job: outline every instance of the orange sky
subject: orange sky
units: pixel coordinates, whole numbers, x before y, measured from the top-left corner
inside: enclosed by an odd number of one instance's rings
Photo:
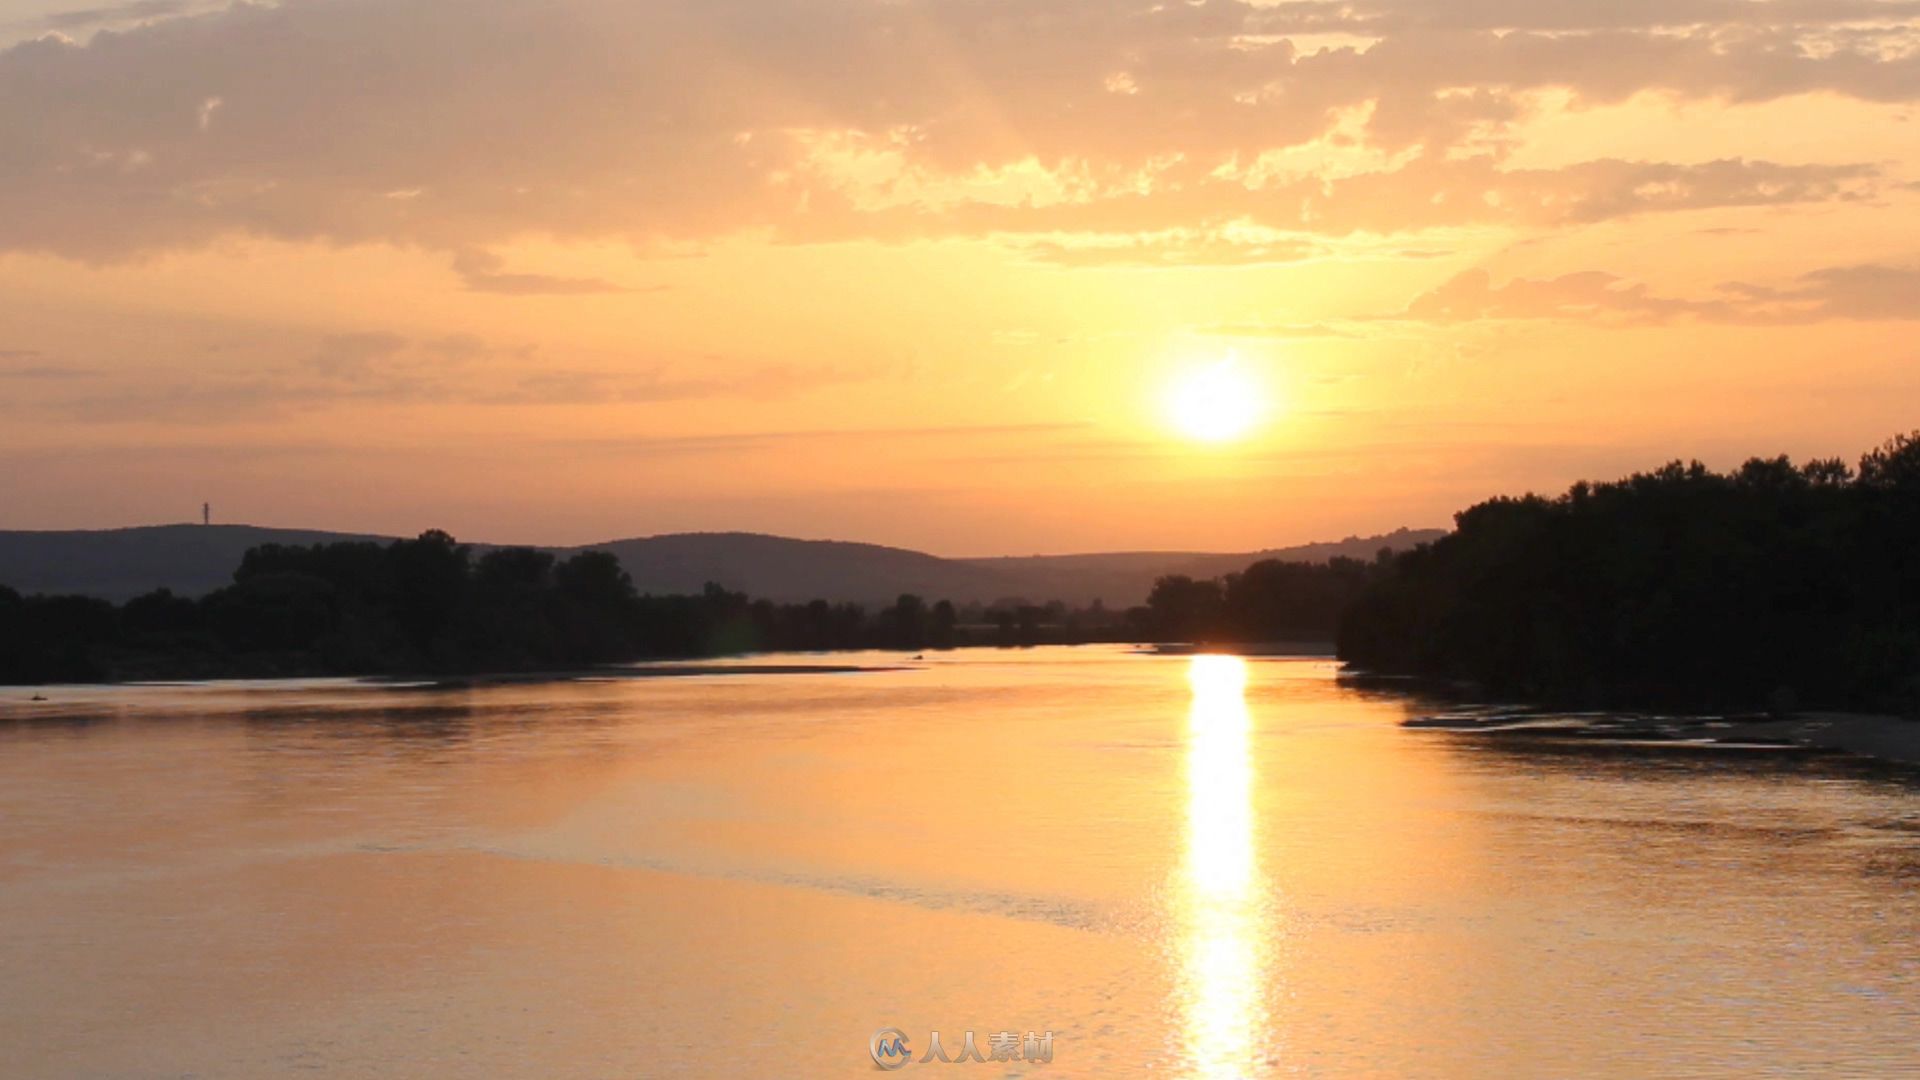
[[[0,1],[0,528],[86,527],[190,519],[205,499],[225,521],[560,543],[683,530],[738,529],[885,542],[955,555],[1150,548],[1235,550],[1444,522],[1471,500],[1695,456],[1722,466],[1754,453],[1849,456],[1920,421],[1920,2],[1904,0],[1389,0],[1260,4],[1059,0],[312,0],[227,7],[161,0],[88,8],[42,0]],[[1169,423],[1170,386],[1229,357],[1261,402],[1252,432],[1215,445],[1191,440]]]

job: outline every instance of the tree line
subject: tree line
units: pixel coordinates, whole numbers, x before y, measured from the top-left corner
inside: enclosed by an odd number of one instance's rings
[[[411,540],[256,547],[245,555],[230,585],[198,599],[157,591],[118,606],[82,596],[24,597],[0,586],[0,681],[19,683],[137,678],[553,670],[635,660],[776,650],[903,649],[1135,640],[1210,643],[1330,641],[1353,668],[1471,683],[1485,693],[1545,702],[1723,708],[1816,705],[1920,712],[1920,432],[1895,437],[1851,465],[1836,459],[1755,458],[1726,473],[1679,461],[1611,483],[1578,482],[1560,496],[1497,497],[1459,512],[1448,536],[1406,552],[1317,564],[1263,561],[1215,580],[1161,577],[1144,605],[1125,610],[1010,601],[962,607],[909,595],[873,612],[851,603],[772,603],[710,584],[697,595],[642,595],[612,554],[586,551],[564,559],[527,547],[474,551],[438,530]]]
[[[1130,613],[1132,623],[1143,637],[1160,642],[1230,643],[1332,643],[1348,609],[1395,557],[1384,548],[1372,563],[1338,556],[1323,564],[1269,560],[1256,561],[1245,570],[1214,579],[1196,579],[1183,575],[1163,576],[1156,581],[1145,606]]]
[[[1022,645],[1116,639],[1127,627],[1126,614],[1011,599],[996,605],[957,605],[906,594],[876,611],[850,602],[775,603],[709,584],[698,594],[643,595],[612,553],[582,551],[563,560],[532,547],[475,551],[438,530],[391,543],[339,542],[309,546],[265,545],[247,551],[228,586],[196,599],[158,589],[120,605],[84,596],[25,596],[0,586],[0,683],[34,683],[167,678],[251,677],[559,670],[653,658],[682,658],[764,651],[949,648],[961,645]]]
[[[1336,639],[1338,656],[1355,669],[1467,683],[1481,693],[1546,703],[1782,710],[1811,705],[1920,713],[1920,432],[1895,437],[1860,457],[1857,468],[1839,459],[1754,458],[1725,473],[1680,460],[1610,483],[1576,482],[1563,495],[1491,498],[1456,515],[1454,531],[1438,541],[1369,562],[1337,559],[1327,564],[1265,562],[1217,580],[1161,577],[1135,624],[1152,639],[1231,643]]]
[[[1611,483],[1578,483],[1557,497],[1496,498],[1460,512],[1449,536],[1386,561],[1340,621],[1338,655],[1361,668],[1473,682],[1487,692],[1543,701],[1688,707],[1785,709],[1814,705],[1911,712],[1920,707],[1920,432],[1895,437],[1862,456],[1856,469],[1837,459],[1755,458],[1726,473],[1679,461]]]

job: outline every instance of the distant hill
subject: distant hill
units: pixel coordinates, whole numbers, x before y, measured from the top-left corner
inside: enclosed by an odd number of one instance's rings
[[[585,546],[615,554],[643,592],[696,592],[709,580],[753,596],[787,603],[819,599],[890,603],[902,593],[914,593],[930,599],[990,600],[1003,593],[1012,578],[1003,578],[992,569],[911,550],[852,542],[800,540],[750,533],[691,533],[623,540]]]
[[[1265,559],[1301,562],[1323,562],[1336,557],[1372,560],[1383,547],[1399,552],[1444,536],[1446,531],[1401,529],[1389,534],[1242,553],[1144,552],[964,559],[956,561],[988,569],[1016,583],[1014,594],[1040,600],[1059,599],[1082,605],[1098,598],[1111,608],[1142,603],[1157,576],[1177,573],[1203,580],[1242,570],[1253,562]]]
[[[231,582],[233,572],[248,549],[265,543],[304,544],[382,538],[312,530],[281,529],[239,525],[187,525],[182,524],[102,530],[42,531],[0,531],[0,583],[23,593],[80,594],[121,601],[163,586],[183,595],[200,595]]]
[[[963,603],[1018,598],[1039,602],[1058,599],[1080,606],[1098,598],[1112,608],[1141,603],[1156,577],[1170,572],[1208,578],[1240,569],[1260,558],[1318,562],[1334,556],[1370,558],[1384,546],[1399,550],[1443,536],[1440,530],[1402,530],[1387,535],[1247,553],[1141,552],[1056,556],[950,559],[910,550],[863,543],[801,540],[747,533],[689,533],[630,539],[552,550],[562,556],[576,550],[603,550],[616,554],[643,592],[696,592],[709,580],[757,597],[787,602],[821,599],[888,604],[902,592]],[[386,541],[389,537],[235,525],[170,525],[94,531],[0,531],[0,583],[22,592],[76,593],[120,600],[161,587],[197,596],[227,583],[246,549],[263,543],[308,544],[350,540]]]

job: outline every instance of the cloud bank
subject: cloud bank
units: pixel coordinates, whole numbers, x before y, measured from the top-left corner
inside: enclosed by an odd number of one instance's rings
[[[995,236],[1026,244],[1043,260],[1171,265],[1298,258],[1319,237],[1492,223],[1558,227],[1677,210],[1868,199],[1888,180],[1874,162],[1814,165],[1753,157],[1687,162],[1596,160],[1550,169],[1513,166],[1508,138],[1549,90],[1588,107],[1655,91],[1678,100],[1754,102],[1816,92],[1886,104],[1920,99],[1920,5],[1908,0],[1403,0],[1253,4],[1072,0],[288,0],[99,31],[82,44],[52,34],[0,53],[0,246],[105,262],[207,244],[234,233],[332,244],[387,243],[446,251],[470,288],[512,294],[593,293],[610,283],[506,272],[488,249],[530,236],[655,244],[751,233],[789,241]],[[1302,147],[1326,150],[1344,164],[1282,168],[1274,157]],[[76,27],[111,12],[72,12]]]

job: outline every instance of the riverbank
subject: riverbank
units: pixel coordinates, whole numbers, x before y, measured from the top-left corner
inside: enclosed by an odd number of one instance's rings
[[[154,685],[225,681],[301,681],[338,678],[407,686],[449,686],[706,675],[844,673],[899,670],[932,655],[974,650],[1018,650],[1038,647],[1131,646],[1133,651],[1146,655],[1181,656],[1215,652],[1254,658],[1299,657],[1336,658],[1331,641],[1298,641],[1230,643],[1151,643],[1116,640],[1088,640],[1029,644],[966,642],[944,648],[908,649],[857,648],[801,651],[821,658],[847,654],[898,653],[899,664],[766,664],[751,658],[766,655],[792,655],[796,649],[718,653],[704,656],[663,657],[608,664],[525,669],[509,667],[446,671],[412,671],[344,670],[326,665],[314,654],[303,652],[258,653],[235,656],[114,657],[110,677],[0,683],[0,687],[32,689],[66,685],[83,686]]]
[[[1809,712],[1781,718],[1761,716],[1685,716],[1603,713],[1548,712],[1516,709],[1467,709],[1418,717],[1402,722],[1407,728],[1470,733],[1496,737],[1560,738],[1601,743],[1663,744],[1844,753],[1886,761],[1920,765],[1920,722],[1890,715],[1828,712]]]
[[[1201,654],[1223,654],[1254,658],[1279,657],[1307,657],[1336,659],[1335,645],[1332,641],[1314,640],[1297,641],[1243,642],[1212,642],[1208,643],[1168,642],[1138,645],[1135,651],[1148,655],[1183,656]]]
[[[562,670],[466,674],[378,675],[321,675],[297,677],[174,679],[0,686],[0,721],[15,715],[3,711],[9,706],[56,706],[99,691],[231,686],[253,689],[280,688],[295,691],[325,684],[400,692],[462,690],[501,686],[713,677],[837,675],[915,671],[917,664],[779,663],[740,662],[727,657],[708,661],[643,662],[636,664]]]
[[[356,681],[405,689],[456,689],[495,685],[533,685],[549,683],[587,681],[612,681],[709,676],[743,676],[849,674],[891,672],[913,670],[914,664],[870,665],[822,663],[813,664],[731,662],[730,658],[717,658],[713,661],[652,662],[558,671],[485,673],[466,675],[423,677],[384,676],[364,677]]]

